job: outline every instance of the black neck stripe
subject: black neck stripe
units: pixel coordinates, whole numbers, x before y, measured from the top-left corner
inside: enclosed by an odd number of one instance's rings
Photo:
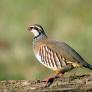
[[[38,38],[41,34],[41,32],[39,32],[39,35],[35,36],[34,39]]]

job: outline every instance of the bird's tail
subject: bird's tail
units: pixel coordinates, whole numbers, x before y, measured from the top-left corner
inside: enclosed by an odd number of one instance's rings
[[[87,63],[88,64],[84,65],[84,67],[89,68],[91,71],[92,69],[92,65],[91,65]]]

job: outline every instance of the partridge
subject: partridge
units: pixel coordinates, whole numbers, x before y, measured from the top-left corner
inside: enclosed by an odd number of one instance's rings
[[[65,74],[64,73],[69,71],[75,68],[82,67],[88,68],[92,70],[92,66],[85,61],[76,51],[64,42],[60,42],[55,40],[49,39],[41,25],[36,24],[31,26],[28,29],[28,31],[32,32],[34,34],[33,43],[33,50],[35,55],[39,62],[48,68],[53,69],[51,70],[57,71],[57,75],[61,74]]]

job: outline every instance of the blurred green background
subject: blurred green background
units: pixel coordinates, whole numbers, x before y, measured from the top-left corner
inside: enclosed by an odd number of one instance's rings
[[[32,44],[33,34],[32,34],[28,32],[27,31],[28,26],[35,24],[41,24],[46,31],[49,37],[52,38],[56,39],[60,41],[63,40],[81,54],[86,61],[91,64],[92,64],[92,0],[0,0],[0,80],[9,79],[42,79],[53,74],[53,71],[50,70],[39,63],[35,57],[32,48]],[[91,73],[89,69],[85,70],[86,69],[82,70],[86,72],[86,71]],[[77,71],[81,73],[80,69]]]

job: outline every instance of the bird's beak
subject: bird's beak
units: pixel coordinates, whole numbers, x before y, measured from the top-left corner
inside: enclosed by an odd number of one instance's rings
[[[30,31],[34,28],[31,26],[30,28],[29,26],[27,30]]]

